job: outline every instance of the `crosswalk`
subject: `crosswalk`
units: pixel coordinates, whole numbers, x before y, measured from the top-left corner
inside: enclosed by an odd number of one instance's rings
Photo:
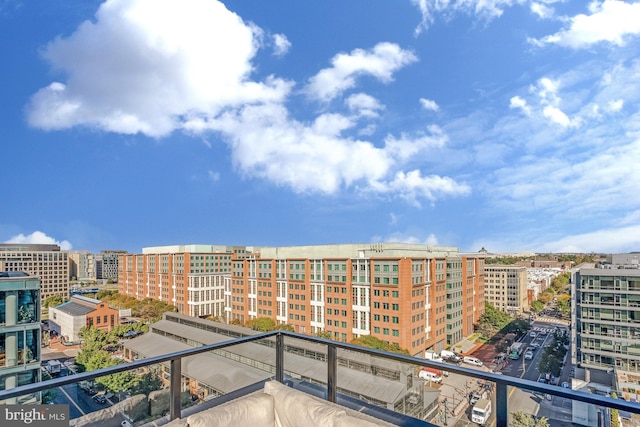
[[[551,333],[555,331],[555,328],[536,327],[534,327],[530,330],[533,331],[534,331],[538,333],[542,332]]]
[[[535,321],[538,322],[548,323],[561,324],[565,325],[568,324],[568,321],[564,319],[560,319],[555,317],[545,317],[541,316],[536,318]]]

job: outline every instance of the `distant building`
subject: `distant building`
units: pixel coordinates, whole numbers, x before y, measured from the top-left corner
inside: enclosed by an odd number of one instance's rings
[[[49,308],[49,315],[50,327],[57,332],[68,342],[75,342],[80,340],[79,332],[82,327],[95,327],[107,332],[120,324],[119,314],[119,310],[111,308],[105,303],[99,300],[82,296],[74,295],[69,301],[58,306]],[[54,325],[50,325],[53,321]]]
[[[324,332],[341,341],[350,341],[354,338],[369,335],[400,346],[414,355],[423,355],[425,350],[439,351],[458,342],[473,332],[474,324],[484,312],[484,255],[477,253],[461,253],[454,247],[415,245],[400,243],[380,243],[282,247],[241,247],[192,245],[145,248],[140,255],[127,254],[120,257],[119,292],[139,299],[153,298],[176,306],[179,313],[197,317],[216,317],[225,321],[243,324],[254,318],[269,317],[279,324],[290,324],[296,332],[311,334]]]
[[[74,278],[77,280],[96,280],[95,262],[94,255],[88,251],[70,251],[68,256],[69,258],[69,272],[70,278]]]
[[[513,314],[521,312],[529,308],[527,285],[527,269],[521,266],[501,265],[490,264],[484,266],[484,291],[485,301],[493,305],[496,309]]]
[[[41,339],[40,312],[40,282],[38,278],[22,272],[8,272],[0,271],[0,385],[4,390],[41,381],[40,357]],[[39,393],[6,400],[0,403],[37,403],[41,401]]]
[[[95,263],[96,279],[101,280],[110,280],[117,281],[118,277],[118,262],[119,256],[127,253],[127,251],[101,251],[100,254],[95,255]]]
[[[0,244],[0,271],[22,271],[39,278],[41,286],[40,296],[43,300],[52,295],[60,295],[64,298],[69,297],[69,264],[68,253],[65,251],[61,251],[59,245],[35,244]]]

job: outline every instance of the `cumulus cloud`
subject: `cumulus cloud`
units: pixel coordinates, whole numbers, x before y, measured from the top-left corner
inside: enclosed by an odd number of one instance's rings
[[[618,0],[606,0],[604,1],[594,1],[588,5],[590,14],[580,14],[566,19],[568,27],[556,33],[540,39],[530,39],[533,43],[541,46],[547,44],[555,44],[576,49],[585,48],[597,43],[605,42],[618,46],[624,46],[630,37],[640,35],[640,2],[628,3]]]
[[[32,244],[54,244],[60,246],[61,250],[72,250],[72,245],[68,240],[58,241],[51,237],[40,231],[35,231],[29,235],[19,234],[8,239],[5,243]]]
[[[554,9],[543,3],[534,1],[530,4],[530,8],[531,12],[541,18],[546,19],[551,18],[554,14]]]
[[[447,136],[434,127],[427,134],[388,136],[383,147],[373,141],[352,137],[370,135],[376,130],[374,120],[384,111],[384,105],[368,94],[356,90],[335,107],[346,107],[344,111],[323,111],[316,116],[301,120],[293,118],[286,106],[294,98],[330,101],[357,87],[361,76],[368,76],[383,84],[391,84],[395,72],[418,60],[412,52],[392,43],[382,42],[369,49],[357,49],[333,56],[330,67],[321,70],[309,79],[300,96],[292,90],[295,82],[271,75],[260,81],[253,80],[253,62],[259,49],[274,46],[276,53],[285,54],[291,45],[284,34],[276,34],[266,43],[265,32],[254,24],[245,22],[219,2],[208,0],[185,0],[179,3],[161,0],[108,0],[98,9],[94,21],[86,21],[70,36],[57,38],[45,47],[44,56],[66,79],[54,82],[34,94],[28,107],[28,118],[31,125],[47,130],[84,126],[125,134],[141,133],[158,139],[178,130],[206,139],[206,135],[215,134],[228,145],[235,170],[248,179],[264,179],[299,193],[314,192],[333,194],[348,189],[392,197],[401,197],[414,203],[419,199],[468,194],[468,187],[449,178],[410,168],[410,172],[403,171],[409,161],[445,143]],[[216,171],[208,175],[214,182],[220,178]]]
[[[289,51],[291,47],[291,43],[288,39],[285,34],[275,34],[273,37],[274,51],[274,55],[279,56],[284,56]]]
[[[518,96],[515,96],[510,99],[510,103],[509,108],[514,109],[519,109],[523,111],[527,116],[531,116],[531,110],[527,104],[526,100]]]
[[[394,72],[418,59],[412,52],[400,48],[397,44],[383,42],[378,44],[372,50],[356,49],[349,54],[340,53],[331,60],[332,67],[323,69],[310,79],[305,90],[312,98],[327,102],[340,95],[345,91],[356,86],[356,77],[367,75],[371,76],[385,83],[392,81]]]
[[[360,93],[349,96],[345,101],[345,103],[350,110],[358,115],[373,118],[378,117],[379,115],[378,111],[384,109],[384,106],[375,98],[369,95],[363,93]]]
[[[255,27],[246,24],[220,2],[204,0],[187,0],[183,2],[110,0],[100,6],[93,21],[85,21],[70,37],[58,37],[47,45],[43,54],[52,67],[66,77],[66,83],[54,82],[38,91],[32,98],[28,110],[28,120],[31,125],[47,130],[64,129],[80,124],[108,131],[129,134],[142,133],[155,137],[165,136],[181,126],[181,118],[194,114],[214,115],[227,107],[239,104],[281,100],[288,92],[290,85],[279,79],[256,82],[248,80],[252,69],[251,61],[258,47]]]
[[[420,98],[420,103],[423,108],[427,110],[434,111],[436,112],[439,111],[439,107],[437,103],[435,101],[423,98]]]

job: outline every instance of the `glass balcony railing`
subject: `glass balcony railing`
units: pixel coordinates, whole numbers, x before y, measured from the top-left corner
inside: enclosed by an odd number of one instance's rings
[[[545,416],[552,412],[567,418],[583,416],[594,422],[607,418],[640,415],[640,404],[596,394],[572,390],[563,386],[530,381],[463,365],[447,364],[284,331],[275,331],[192,347],[185,343],[177,343],[171,347],[175,352],[142,358],[133,351],[127,353],[135,360],[108,368],[59,377],[32,384],[17,381],[14,387],[0,390],[0,403],[25,403],[24,396],[41,396],[43,403],[69,404],[71,425],[90,425],[108,421],[115,425],[124,420],[134,425],[161,425],[202,412],[236,398],[240,398],[263,388],[265,383],[273,379],[290,387],[392,425],[415,426],[453,426],[461,418],[488,426],[507,427],[512,419],[521,413]],[[154,342],[160,351],[169,347]],[[481,405],[489,405],[491,410],[483,412]]]

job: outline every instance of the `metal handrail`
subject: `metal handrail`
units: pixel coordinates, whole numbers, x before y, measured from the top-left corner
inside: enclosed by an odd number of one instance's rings
[[[180,388],[181,362],[182,358],[245,343],[275,338],[276,364],[276,379],[282,382],[284,378],[284,360],[285,337],[308,341],[318,344],[328,345],[327,391],[327,400],[335,402],[337,393],[337,349],[357,352],[405,363],[440,369],[478,379],[486,380],[496,383],[496,427],[507,427],[508,406],[507,387],[510,386],[531,391],[558,396],[587,403],[622,410],[640,415],[640,403],[632,402],[573,390],[514,377],[467,368],[400,354],[300,334],[284,330],[278,330],[229,340],[219,343],[211,344],[167,354],[121,364],[114,366],[22,386],[0,391],[0,401],[49,389],[93,379],[103,376],[136,369],[165,362],[170,362],[171,370],[171,394],[169,419],[172,420],[180,417]]]

